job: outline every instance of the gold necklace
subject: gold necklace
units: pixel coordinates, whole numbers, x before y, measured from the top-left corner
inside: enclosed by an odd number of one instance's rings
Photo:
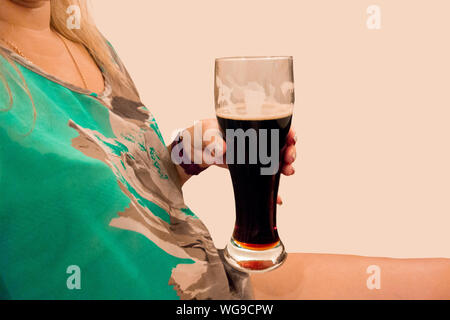
[[[78,64],[71,51],[63,38],[58,32],[55,32],[64,45],[72,60],[83,83],[84,87],[84,89],[87,89],[87,83],[85,77],[84,77]],[[29,61],[32,62],[29,58],[27,58],[24,54],[18,47],[16,44],[2,37],[0,37],[0,41],[1,40],[9,46],[19,55]]]
[[[1,40],[7,44],[9,46],[18,54],[24,58],[28,60],[20,49],[13,43],[2,37],[0,37],[0,41]]]
[[[72,60],[81,78],[85,89],[87,89],[87,84],[82,72],[77,62],[67,44],[63,37],[57,32],[56,31],[56,35],[60,38],[64,45]]]

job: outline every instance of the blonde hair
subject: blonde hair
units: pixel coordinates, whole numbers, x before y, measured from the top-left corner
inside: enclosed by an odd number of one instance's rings
[[[87,48],[109,77],[119,79],[124,85],[130,85],[129,80],[122,68],[113,56],[110,46],[97,28],[89,12],[87,0],[50,0],[51,6],[51,19],[50,24],[51,28],[66,38]],[[30,98],[34,114],[32,127],[28,134],[33,130],[37,115],[36,108],[25,80],[21,72],[8,56],[4,54],[0,51],[0,54],[12,65],[18,76],[17,82]],[[68,16],[66,10],[73,5],[77,6],[80,10],[80,29],[69,29],[66,24]],[[3,72],[9,72],[5,69],[0,71],[0,79],[9,95],[9,106],[5,108],[0,108],[0,112],[10,111],[14,104],[12,92]]]

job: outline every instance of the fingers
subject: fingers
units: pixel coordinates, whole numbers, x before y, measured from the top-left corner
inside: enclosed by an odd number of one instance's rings
[[[226,142],[223,138],[219,129],[218,124],[216,119],[208,119],[203,121],[203,138],[202,140],[203,144],[202,149],[203,158],[204,162],[210,165],[213,164],[223,168],[227,168],[226,159]]]
[[[286,147],[286,148],[283,155],[283,163],[281,169],[281,173],[284,175],[289,176],[294,174],[295,172],[293,165],[292,165],[296,158],[296,150],[295,145],[290,145]]]
[[[291,128],[286,139],[286,144],[282,151],[282,159],[281,174],[288,176],[295,174],[295,170],[292,165],[296,158],[296,150],[295,146],[297,139],[295,131]],[[218,166],[223,168],[227,168],[226,159],[226,141],[222,139],[214,141],[222,146],[220,147],[222,158],[219,154],[215,154],[216,158],[221,158],[222,161],[218,161],[214,163]],[[207,127],[216,127],[217,123],[215,119],[210,119],[212,120],[207,122]]]
[[[293,166],[289,164],[287,164],[282,167],[281,172],[284,175],[289,176],[294,174],[295,172],[295,170]]]
[[[289,145],[295,145],[297,141],[297,137],[295,132],[294,129],[291,128],[286,139],[286,144]]]
[[[228,168],[228,166],[226,162],[226,141],[222,139],[221,143],[222,145],[222,149],[223,151],[222,156],[221,163],[216,163],[216,165],[222,168]]]
[[[295,161],[296,157],[296,149],[295,145],[290,145],[286,147],[284,154],[283,161],[287,164],[291,164]]]
[[[282,158],[283,163],[281,169],[281,173],[284,175],[289,176],[294,174],[295,170],[293,166],[292,165],[296,158],[296,148],[295,146],[297,139],[295,132],[292,128],[288,134],[285,147],[284,146],[283,155],[283,160]]]

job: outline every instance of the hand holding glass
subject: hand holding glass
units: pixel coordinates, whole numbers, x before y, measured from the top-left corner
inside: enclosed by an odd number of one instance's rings
[[[276,205],[282,160],[282,152],[290,127],[294,102],[293,57],[234,57],[216,59],[215,72],[215,102],[216,114],[220,128],[226,142],[226,160],[232,180],[235,200],[236,218],[233,235],[225,250],[225,258],[234,268],[247,272],[259,272],[271,270],[281,265],[286,257],[285,249],[279,238],[276,223]]]

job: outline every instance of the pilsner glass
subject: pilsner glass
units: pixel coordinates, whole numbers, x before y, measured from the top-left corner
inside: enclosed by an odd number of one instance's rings
[[[281,265],[286,257],[285,249],[279,238],[276,223],[276,203],[280,178],[283,148],[290,128],[294,101],[293,57],[232,57],[215,59],[215,102],[216,114],[222,134],[226,142],[226,159],[232,180],[235,200],[236,220],[233,234],[225,250],[225,258],[235,268],[245,272],[261,272],[271,270]]]

